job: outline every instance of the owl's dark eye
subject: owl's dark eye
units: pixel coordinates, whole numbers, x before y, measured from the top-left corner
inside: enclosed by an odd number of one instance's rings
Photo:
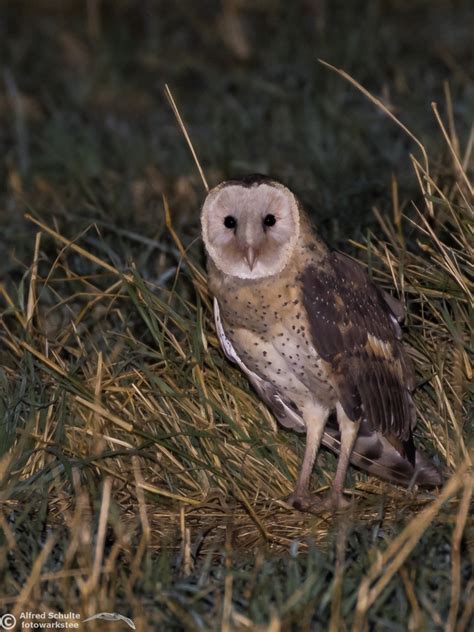
[[[224,220],[224,224],[226,228],[231,229],[235,228],[237,225],[237,221],[234,216],[229,215],[227,216],[226,216]]]
[[[263,224],[264,222],[264,226],[270,227],[276,224],[276,219],[274,215],[272,214],[267,214],[264,219]]]

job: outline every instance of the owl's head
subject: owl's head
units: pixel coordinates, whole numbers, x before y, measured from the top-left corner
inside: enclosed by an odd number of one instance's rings
[[[218,269],[228,275],[244,279],[256,279],[271,276],[282,271],[288,263],[294,251],[299,236],[300,226],[299,204],[292,192],[282,184],[262,176],[250,176],[241,180],[231,180],[222,183],[210,191],[205,200],[202,210],[201,219],[203,239],[208,254]]]

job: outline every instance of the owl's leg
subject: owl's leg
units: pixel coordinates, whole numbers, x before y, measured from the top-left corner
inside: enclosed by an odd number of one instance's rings
[[[312,404],[310,408],[304,410],[303,416],[305,420],[307,428],[307,432],[305,450],[303,461],[294,492],[288,498],[287,502],[297,509],[303,511],[307,510],[314,505],[314,498],[309,491],[309,483],[313,468],[321,442],[329,411],[328,409],[316,404]]]
[[[360,426],[360,421],[351,421],[340,404],[338,403],[336,407],[341,436],[341,447],[335,477],[330,491],[328,495],[323,501],[323,507],[334,510],[346,508],[350,502],[344,497],[343,492],[344,483],[352,451]]]

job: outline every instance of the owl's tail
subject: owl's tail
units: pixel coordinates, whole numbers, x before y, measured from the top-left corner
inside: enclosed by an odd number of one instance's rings
[[[366,421],[363,421],[351,455],[352,464],[384,480],[407,487],[415,484],[421,487],[434,488],[443,484],[443,477],[441,473],[436,467],[420,450],[415,448],[412,438],[403,442],[392,436],[385,436],[371,429]],[[330,419],[326,426],[322,444],[338,454],[340,450],[340,434],[337,422]]]

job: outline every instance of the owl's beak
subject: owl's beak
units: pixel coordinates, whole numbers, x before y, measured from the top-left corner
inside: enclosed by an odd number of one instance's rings
[[[257,253],[255,249],[251,246],[249,246],[246,250],[244,257],[251,271],[253,270],[257,257]]]

